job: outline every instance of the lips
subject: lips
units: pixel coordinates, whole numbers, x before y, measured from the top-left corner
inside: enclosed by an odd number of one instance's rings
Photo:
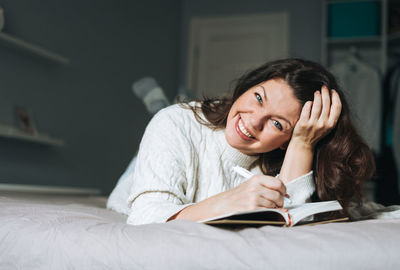
[[[251,141],[255,139],[248,131],[245,127],[243,121],[242,121],[240,116],[239,116],[235,124],[235,128],[238,134],[243,140],[247,141]]]

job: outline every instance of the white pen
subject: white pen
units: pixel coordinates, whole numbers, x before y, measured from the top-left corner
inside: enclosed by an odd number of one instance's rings
[[[251,178],[250,177],[254,176],[254,174],[247,170],[239,166],[234,166],[232,169],[237,173],[243,177],[247,179]],[[292,202],[289,198],[285,197],[283,197],[285,202],[291,204]]]

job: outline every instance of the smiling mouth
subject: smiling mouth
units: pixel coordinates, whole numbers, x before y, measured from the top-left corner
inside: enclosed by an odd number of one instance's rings
[[[239,117],[236,123],[235,127],[237,132],[241,138],[247,141],[250,141],[255,139],[255,137],[251,135],[247,129],[246,129],[242,120],[240,116]]]

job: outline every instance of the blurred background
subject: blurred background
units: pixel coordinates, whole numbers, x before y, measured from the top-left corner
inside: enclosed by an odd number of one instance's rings
[[[301,57],[321,63],[334,72],[347,93],[361,132],[374,152],[378,167],[377,174],[367,187],[367,197],[384,204],[400,204],[398,176],[400,169],[399,93],[400,77],[400,1],[390,0],[325,1],[269,0],[186,0],[108,1],[0,0],[0,189],[69,189],[75,192],[108,195],[136,153],[145,128],[152,116],[146,103],[146,93],[132,92],[132,84],[147,76],[153,77],[170,103],[174,103],[177,96],[195,97],[221,95],[229,90],[234,79],[247,70],[270,60],[286,57]]]

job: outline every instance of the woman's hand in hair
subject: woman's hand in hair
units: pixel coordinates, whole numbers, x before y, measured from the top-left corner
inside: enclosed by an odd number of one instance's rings
[[[314,93],[314,100],[306,102],[302,109],[300,117],[294,129],[291,141],[295,141],[297,143],[304,143],[304,145],[314,148],[318,141],[328,134],[335,126],[340,115],[342,106],[339,95],[335,90],[329,91],[327,87],[323,86],[321,90]]]
[[[336,91],[332,90],[330,95],[329,90],[324,85],[321,90],[315,92],[313,102],[309,101],[304,105],[299,119],[295,127],[290,141],[286,151],[285,156],[280,173],[280,177],[285,184],[311,171],[312,167],[315,146],[317,142],[330,132],[335,126],[340,115],[342,106],[339,95]]]

